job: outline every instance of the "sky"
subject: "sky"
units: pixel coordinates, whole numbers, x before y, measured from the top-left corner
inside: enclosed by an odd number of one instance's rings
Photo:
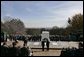
[[[74,15],[79,13],[83,14],[83,1],[1,1],[1,19],[2,21],[5,16],[9,16],[14,18],[18,18],[22,21],[24,22],[25,27],[30,28],[43,28],[56,26],[61,27],[66,27],[68,23],[67,22],[68,18],[73,16]]]

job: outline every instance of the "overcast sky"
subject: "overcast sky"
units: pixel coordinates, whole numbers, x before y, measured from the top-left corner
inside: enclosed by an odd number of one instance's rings
[[[69,16],[70,17],[74,15],[79,13],[83,14],[83,1],[1,1],[1,18],[3,19],[4,16],[8,16],[15,17],[21,19],[24,23],[26,27],[31,28],[40,28],[45,27],[43,28],[47,27],[51,27],[55,26],[62,27],[66,27],[67,25],[67,21]]]

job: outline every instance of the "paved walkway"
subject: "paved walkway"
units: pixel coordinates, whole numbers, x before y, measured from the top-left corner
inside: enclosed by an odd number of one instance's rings
[[[40,49],[34,49],[33,52],[33,56],[60,56],[61,52],[61,50],[53,50],[45,51],[47,50],[43,51]]]

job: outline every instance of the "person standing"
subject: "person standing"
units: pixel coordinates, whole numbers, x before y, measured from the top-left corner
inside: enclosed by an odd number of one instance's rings
[[[28,46],[27,45],[27,39],[24,35],[24,45]]]
[[[30,54],[30,52],[29,47],[28,47],[23,44],[23,46],[20,50],[19,56],[29,56]]]
[[[47,50],[49,50],[49,43],[50,43],[47,39],[46,44],[47,46]]]
[[[42,41],[42,51],[44,51],[44,41]]]

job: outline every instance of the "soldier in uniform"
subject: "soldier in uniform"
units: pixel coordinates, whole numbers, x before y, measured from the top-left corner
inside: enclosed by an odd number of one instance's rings
[[[42,51],[44,51],[44,41],[42,41]]]
[[[46,44],[47,46],[47,50],[49,50],[49,43],[50,43],[47,39]]]

